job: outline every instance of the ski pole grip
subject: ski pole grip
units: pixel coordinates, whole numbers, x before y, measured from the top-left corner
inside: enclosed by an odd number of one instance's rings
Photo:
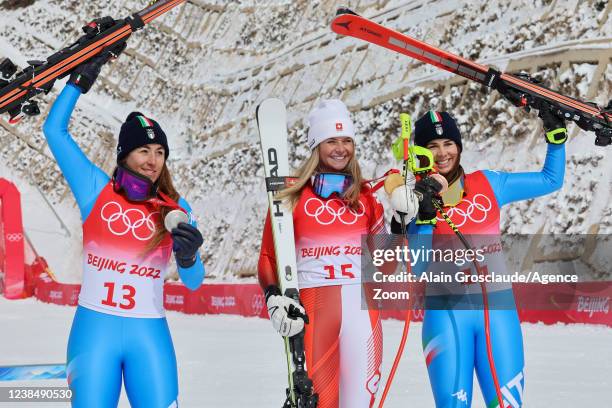
[[[307,314],[301,312],[298,308],[293,305],[290,305],[288,310],[287,315],[292,318],[302,318],[307,325],[309,321]]]
[[[405,113],[400,113],[401,131],[401,137],[403,141],[403,160],[406,161],[409,159],[409,144],[412,130],[411,125],[411,118],[409,114]]]
[[[400,115],[401,129],[401,135],[402,139],[410,139],[412,130],[411,127],[411,118],[409,114],[405,113],[401,113]]]
[[[401,128],[401,132],[400,137],[396,139],[393,143],[391,148],[394,158],[399,161],[407,161],[409,157],[409,144],[412,130],[410,114],[402,113],[400,115]]]

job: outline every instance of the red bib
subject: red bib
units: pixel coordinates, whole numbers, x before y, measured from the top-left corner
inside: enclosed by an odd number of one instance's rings
[[[453,207],[443,207],[446,213],[463,234],[493,234],[500,235],[500,211],[493,191],[488,181],[482,171],[475,171],[477,172],[465,175],[464,186],[464,190],[465,194],[460,203]],[[434,231],[438,234],[453,234],[452,229],[448,225],[442,216],[438,213],[436,225]]]
[[[85,307],[105,313],[124,316],[139,317],[164,317],[163,298],[163,285],[168,262],[172,253],[172,241],[170,233],[166,233],[160,245],[147,253],[147,246],[157,232],[157,225],[161,225],[159,210],[150,204],[129,202],[124,197],[113,190],[112,181],[103,188],[83,226],[84,262],[82,287],[78,303]]]
[[[359,283],[361,275],[361,237],[371,232],[377,232],[384,227],[383,212],[382,206],[367,188],[360,195],[359,208],[352,209],[334,194],[328,200],[317,196],[309,185],[304,188],[293,213],[298,272],[300,288]]]
[[[469,242],[472,249],[480,253],[483,258],[478,264],[481,268],[480,274],[489,274],[494,271],[497,275],[506,274],[506,266],[501,244],[500,231],[500,210],[492,187],[481,170],[464,176],[464,197],[455,207],[444,207],[445,212]],[[450,249],[459,254],[466,249],[439,212],[434,231],[433,247],[444,250]],[[481,293],[481,286],[475,283],[469,284],[454,283],[446,286],[433,285],[427,288],[427,295],[457,293],[455,294],[476,293]],[[431,263],[432,271],[442,271],[454,275],[458,274],[477,275],[478,273],[473,262],[458,262],[443,262]],[[488,283],[487,292],[492,292],[510,289],[512,284],[504,283]]]

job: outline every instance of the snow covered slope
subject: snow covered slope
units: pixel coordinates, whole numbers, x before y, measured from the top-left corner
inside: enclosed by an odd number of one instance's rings
[[[206,241],[203,254],[210,276],[230,280],[254,274],[266,204],[254,117],[255,106],[266,97],[281,97],[288,105],[295,167],[306,155],[304,117],[320,97],[341,97],[354,114],[359,138],[359,153],[367,176],[380,175],[392,164],[388,146],[399,131],[398,113],[405,111],[416,117],[429,109],[448,110],[458,118],[465,141],[464,167],[469,171],[481,168],[516,171],[541,167],[545,148],[537,115],[517,110],[497,96],[433,68],[373,46],[333,34],[328,26],[339,3],[332,1],[214,1],[194,0],[170,12],[150,27],[132,37],[124,55],[103,71],[101,82],[79,102],[71,129],[78,142],[95,162],[110,173],[114,164],[115,135],[127,112],[137,109],[159,120],[169,134],[171,146],[170,164],[181,193],[190,200],[203,227]],[[366,0],[342,2],[357,12],[440,47],[510,71],[526,70],[541,77],[547,85],[570,95],[606,104],[612,88],[610,1],[495,0],[484,2],[453,0]],[[571,126],[572,137],[568,145],[568,171],[564,188],[551,196],[509,206],[503,213],[503,232],[612,232],[611,179],[612,149],[593,147],[593,136]],[[71,0],[38,0],[25,7],[0,10],[0,52],[23,65],[26,59],[41,58],[78,37],[78,27],[92,18],[107,15],[123,17],[145,5],[143,1],[82,2]],[[49,105],[45,104],[42,115],[12,127],[0,120],[1,161],[21,183],[36,183],[64,218],[73,219],[77,211],[72,197],[47,148],[40,129]],[[44,246],[37,248],[60,276],[65,275],[62,254]],[[78,231],[74,232],[66,248],[79,248]],[[60,83],[45,100],[51,102],[61,87]]]

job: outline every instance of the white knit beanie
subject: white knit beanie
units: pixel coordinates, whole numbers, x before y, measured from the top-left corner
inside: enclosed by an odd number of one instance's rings
[[[337,99],[321,100],[314,109],[309,114],[308,119],[309,123],[308,140],[308,147],[312,150],[324,140],[335,137],[349,137],[354,140],[355,136],[355,132],[354,125],[350,117],[350,114],[345,104],[341,101]]]

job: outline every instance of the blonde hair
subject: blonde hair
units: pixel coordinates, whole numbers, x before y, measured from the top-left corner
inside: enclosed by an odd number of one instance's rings
[[[297,180],[294,185],[282,190],[277,197],[282,200],[287,199],[291,208],[295,208],[300,197],[303,189],[310,181],[315,172],[320,171],[320,160],[319,145],[312,152],[310,156],[303,162],[297,171]],[[365,181],[362,175],[362,173],[354,151],[353,154],[346,167],[342,172],[348,174],[352,177],[353,182],[342,197],[349,207],[355,209],[359,209],[359,198]]]

